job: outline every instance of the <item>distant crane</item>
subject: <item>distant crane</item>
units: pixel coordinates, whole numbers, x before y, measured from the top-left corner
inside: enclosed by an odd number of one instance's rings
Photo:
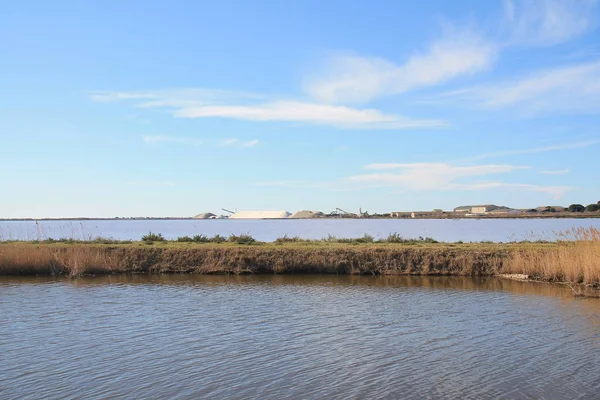
[[[348,212],[343,210],[339,208],[336,208],[336,211],[341,213],[342,214],[351,214],[349,213]]]
[[[231,214],[235,214],[235,212],[227,209],[222,208],[222,210],[226,212]]]

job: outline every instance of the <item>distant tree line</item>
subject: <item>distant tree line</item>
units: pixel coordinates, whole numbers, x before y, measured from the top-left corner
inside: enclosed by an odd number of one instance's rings
[[[600,211],[600,201],[596,202],[598,203],[593,203],[586,206],[584,206],[580,204],[571,204],[567,209],[567,211],[572,212],[595,212]]]

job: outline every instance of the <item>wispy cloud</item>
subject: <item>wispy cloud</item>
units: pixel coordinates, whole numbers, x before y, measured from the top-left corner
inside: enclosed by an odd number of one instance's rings
[[[176,182],[170,181],[128,181],[123,183],[128,186],[139,187],[172,187],[177,185]]]
[[[462,185],[458,185],[455,189],[468,190],[480,190],[497,189],[499,188],[512,191],[520,191],[524,190],[529,191],[545,193],[554,199],[557,200],[561,199],[565,194],[573,189],[573,187],[567,186],[547,186],[531,184],[505,183],[503,182],[491,181],[489,182],[474,183]]]
[[[256,139],[245,141],[236,138],[222,139],[200,139],[188,137],[158,135],[156,136],[145,136],[143,139],[144,142],[149,144],[166,143],[183,144],[196,146],[207,145],[214,145],[227,147],[228,146],[232,146],[245,148],[254,147],[260,142]]]
[[[433,101],[457,103],[457,101],[472,106],[487,109],[514,109],[521,114],[532,115],[554,112],[582,114],[598,114],[600,110],[600,61],[537,72],[531,76],[515,80],[507,81],[496,84],[486,85],[444,93],[436,97]]]
[[[315,183],[301,180],[282,180],[278,181],[261,181],[254,183],[258,186],[269,187],[297,187],[311,185],[315,185]]]
[[[443,163],[377,163],[367,165],[363,168],[369,170],[394,170],[394,172],[380,172],[358,175],[346,179],[356,182],[380,184],[396,186],[401,186],[410,189],[450,189],[459,180],[464,178],[479,177],[488,175],[509,173],[518,170],[530,168],[526,166],[498,165],[488,165],[460,166]]]
[[[433,120],[419,120],[396,115],[385,114],[375,109],[358,109],[342,106],[335,106],[323,104],[292,101],[276,101],[278,102],[267,103],[250,106],[218,106],[192,107],[179,110],[173,114],[178,117],[195,118],[217,117],[238,119],[258,122],[273,121],[302,122],[326,125],[349,129],[398,129],[436,127],[446,126],[445,122]]]
[[[563,169],[559,170],[546,170],[538,172],[541,174],[548,175],[561,175],[566,174],[570,172],[570,169]]]
[[[205,144],[209,141],[205,139],[199,139],[187,137],[168,136],[162,135],[157,135],[155,136],[145,136],[143,139],[144,142],[150,144],[163,142],[168,143],[172,143],[192,145],[198,146]]]
[[[593,11],[597,3],[596,0],[523,0],[517,1],[505,0],[504,5],[505,16],[504,28],[508,37],[507,44],[512,45],[547,46],[563,43],[583,34],[596,26],[596,22],[593,18]]]
[[[485,153],[468,158],[468,160],[480,160],[490,158],[524,154],[531,154],[563,150],[585,148],[600,144],[600,140],[589,140],[587,141],[583,141],[538,147],[523,149],[517,149],[497,152]]]
[[[353,54],[339,54],[331,57],[322,72],[308,79],[305,88],[308,93],[320,101],[331,103],[357,103],[366,102],[384,96],[398,94],[443,83],[461,75],[470,75],[486,69],[491,65],[496,56],[496,46],[471,32],[465,33],[452,33],[432,44],[427,51],[414,54],[401,64],[375,57],[366,57]]]
[[[346,129],[398,129],[421,128],[437,128],[447,126],[447,122],[430,119],[416,119],[394,114],[387,114],[375,109],[362,109],[324,104],[287,100],[264,100],[260,95],[254,96],[238,92],[216,91],[201,89],[182,89],[181,94],[174,90],[168,91],[133,93],[118,92],[112,93],[108,92],[92,93],[91,99],[97,101],[134,101],[135,107],[166,109],[176,117],[185,118],[223,118],[259,122],[277,121],[282,122],[296,122],[325,125]]]
[[[520,166],[497,164],[464,166],[445,163],[376,163],[363,166],[367,170],[373,170],[378,172],[356,175],[345,178],[344,181],[353,184],[359,184],[362,188],[377,187],[393,187],[403,190],[416,190],[421,191],[442,190],[446,191],[485,190],[499,188],[510,190],[527,190],[547,193],[554,198],[560,197],[571,188],[563,186],[544,186],[521,183],[509,183],[497,181],[482,180],[491,175],[509,174],[521,170],[529,169],[529,166]]]
[[[259,142],[258,138],[253,140],[247,141],[243,141],[239,139],[233,138],[228,138],[230,139],[225,139],[218,142],[220,146],[237,146],[245,148],[252,147],[256,146]]]

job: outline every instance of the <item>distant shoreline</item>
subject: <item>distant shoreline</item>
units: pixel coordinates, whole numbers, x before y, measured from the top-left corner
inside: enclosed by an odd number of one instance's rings
[[[509,216],[486,215],[474,216],[457,215],[449,214],[437,216],[418,216],[414,218],[381,216],[357,217],[329,217],[307,218],[291,218],[269,219],[235,219],[236,221],[247,220],[259,221],[268,220],[340,220],[356,219],[365,220],[369,219],[402,220],[423,220],[430,219],[434,220],[447,219],[457,220],[500,219],[510,219],[514,220],[523,219],[587,219],[600,218],[600,213],[559,213],[554,213],[551,215],[531,215]],[[168,220],[192,220],[196,221],[209,220],[229,220],[226,218],[208,219],[204,219],[189,217],[149,217],[113,218],[91,217],[77,217],[73,218],[0,218],[0,222],[24,222],[47,221],[145,221]]]

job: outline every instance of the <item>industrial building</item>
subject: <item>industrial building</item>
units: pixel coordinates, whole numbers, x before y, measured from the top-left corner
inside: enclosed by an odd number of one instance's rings
[[[286,219],[292,214],[286,211],[282,211],[276,210],[278,211],[240,211],[236,212],[229,216],[229,219]]]
[[[485,214],[491,211],[503,207],[500,207],[496,205],[489,204],[487,205],[473,205],[461,206],[454,208],[454,212],[459,213]]]

